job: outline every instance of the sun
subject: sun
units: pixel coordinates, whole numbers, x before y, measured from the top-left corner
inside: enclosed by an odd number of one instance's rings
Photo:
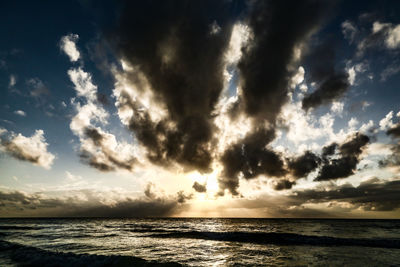
[[[219,190],[218,181],[218,176],[220,173],[220,169],[222,168],[214,168],[212,173],[204,174],[200,173],[196,171],[191,173],[187,175],[189,179],[190,179],[194,182],[201,183],[199,184],[205,185],[207,190],[205,194],[200,194],[205,196],[201,197],[202,198],[207,199],[214,198],[216,194],[217,194]]]

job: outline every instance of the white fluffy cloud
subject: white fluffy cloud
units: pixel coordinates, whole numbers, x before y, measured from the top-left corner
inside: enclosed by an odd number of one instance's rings
[[[379,123],[380,129],[380,130],[384,131],[393,126],[392,117],[393,119],[393,111],[391,111],[384,117],[386,118],[381,119]]]
[[[87,98],[88,100],[92,102],[96,100],[97,86],[96,86],[92,83],[92,79],[90,74],[82,70],[82,68],[73,68],[68,71],[68,74],[75,87],[76,92],[77,90],[77,95],[80,96]]]
[[[43,130],[36,130],[34,134],[30,137],[26,137],[21,134],[17,134],[11,133],[9,138],[2,140],[1,149],[13,157],[20,160],[32,162],[34,164],[42,167],[49,170],[53,163],[55,156],[51,153],[47,151],[48,144],[45,139]]]
[[[80,148],[85,160],[92,166],[104,171],[123,168],[124,169],[131,170],[133,162],[135,161],[136,150],[134,146],[125,142],[118,142],[114,135],[105,131],[99,127],[95,123],[106,124],[109,115],[107,111],[98,104],[94,102],[97,91],[97,87],[93,85],[89,74],[80,69],[74,69],[69,71],[71,80],[75,85],[75,89],[78,96],[82,96],[86,104],[75,103],[77,113],[72,119],[70,125],[71,130],[80,138]],[[89,136],[88,129],[94,132],[95,136]]]
[[[77,48],[76,46],[76,42],[79,38],[80,37],[76,34],[70,34],[61,38],[60,47],[64,53],[66,53],[68,57],[69,57],[71,62],[76,62],[80,57],[80,53]]]
[[[292,78],[291,81],[290,86],[293,90],[297,85],[299,85],[304,81],[304,77],[305,71],[303,67],[301,65],[298,69],[298,70]]]
[[[250,29],[247,25],[240,23],[236,24],[235,24],[232,30],[232,33],[229,45],[229,47],[225,55],[227,63],[230,64],[234,64],[238,62],[242,54],[241,48],[242,50],[242,48],[251,37],[251,31]]]
[[[339,102],[335,101],[336,102],[333,102],[331,107],[331,111],[339,115],[341,115],[343,112],[344,107],[344,103],[343,102]]]

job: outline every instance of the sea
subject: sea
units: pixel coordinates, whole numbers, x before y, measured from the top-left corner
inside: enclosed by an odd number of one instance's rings
[[[0,219],[0,266],[184,266],[400,266],[400,220],[298,219],[244,219],[210,218],[153,218],[131,219],[77,218],[46,218],[20,219]]]

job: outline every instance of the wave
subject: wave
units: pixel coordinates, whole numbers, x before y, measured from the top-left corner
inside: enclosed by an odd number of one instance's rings
[[[0,230],[39,230],[43,228],[41,227],[37,227],[23,226],[7,225],[0,225]]]
[[[355,246],[368,247],[389,248],[400,249],[400,239],[379,239],[357,238],[345,238],[322,236],[312,236],[289,233],[260,233],[238,232],[209,232],[192,231],[188,232],[173,232],[162,234],[155,234],[147,235],[147,237],[160,238],[178,238],[199,239],[219,241],[226,241],[241,242],[261,244],[288,245],[298,245],[321,246]]]
[[[4,258],[4,255],[20,265],[17,266],[47,266],[51,267],[62,266],[99,266],[97,267],[106,266],[182,266],[177,263],[168,263],[152,261],[148,261],[140,258],[131,256],[113,255],[76,254],[71,252],[66,253],[62,252],[55,252],[32,247],[6,241],[0,241],[0,252]]]
[[[127,229],[122,229],[126,232],[141,233],[165,233],[178,232],[174,230],[158,229],[149,229],[133,228],[129,228]]]

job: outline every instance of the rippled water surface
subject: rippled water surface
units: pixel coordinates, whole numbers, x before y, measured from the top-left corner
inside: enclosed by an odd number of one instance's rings
[[[95,264],[99,266],[132,266],[165,264],[195,266],[228,266],[285,265],[374,266],[400,265],[400,220],[343,220],[257,219],[0,219],[0,266],[18,266],[28,263],[46,266],[89,266]]]

